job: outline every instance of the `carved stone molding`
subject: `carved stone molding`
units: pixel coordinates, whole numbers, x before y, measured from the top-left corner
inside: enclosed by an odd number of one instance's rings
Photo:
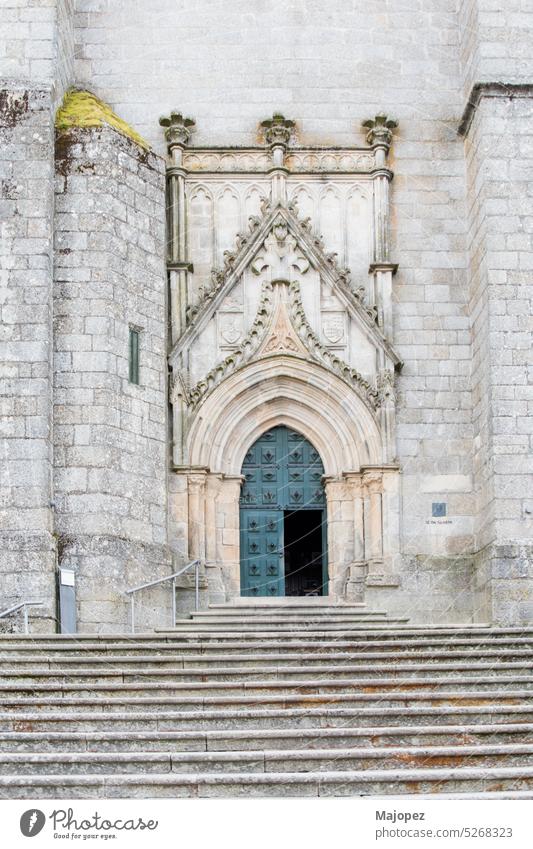
[[[250,329],[238,348],[207,373],[205,377],[189,392],[188,401],[189,406],[194,409],[211,389],[220,383],[222,379],[232,372],[253,355],[259,346],[270,320],[273,302],[273,288],[270,281],[265,281],[263,285],[260,303],[255,319]]]
[[[266,119],[259,124],[263,131],[266,143],[271,147],[277,145],[285,147],[289,145],[290,140],[295,128],[295,122],[285,118],[281,113],[274,113],[272,119]]]
[[[395,402],[395,373],[391,370],[381,370],[378,375],[377,380],[377,387],[381,406],[382,405]]]
[[[185,117],[179,112],[172,111],[168,117],[162,116],[159,120],[159,124],[165,128],[165,136],[170,153],[174,145],[187,145],[190,139],[191,133],[194,131],[195,123],[194,119]]]
[[[267,280],[263,284],[261,300],[256,317],[247,335],[238,348],[213,368],[188,392],[188,405],[194,409],[211,390],[236,369],[258,357],[275,353],[286,353],[309,357],[334,373],[353,388],[365,401],[372,410],[377,410],[380,403],[380,396],[377,388],[364,379],[361,374],[323,345],[307,320],[301,298],[299,281],[293,281],[289,284],[285,281],[278,281],[276,285]],[[275,299],[274,286],[288,288],[287,314],[279,309],[273,321]],[[295,337],[304,344],[300,347],[295,342]],[[292,327],[287,324],[288,317]]]
[[[297,241],[289,232],[287,222],[281,216],[275,220],[271,231],[264,243],[262,253],[257,254],[250,267],[254,273],[260,275],[265,269],[270,269],[270,276],[272,280],[280,278],[290,279],[293,269],[303,274],[309,269],[309,262],[298,247]]]
[[[390,118],[384,113],[379,113],[374,118],[368,119],[361,124],[367,131],[366,138],[367,143],[372,146],[378,145],[385,146],[387,153],[392,143],[393,135],[392,131],[398,127],[398,122]]]
[[[350,366],[321,343],[320,339],[309,325],[301,299],[299,281],[293,281],[290,285],[290,314],[297,332],[307,349],[316,360],[334,372],[359,392],[373,409],[377,408],[379,400],[377,389],[361,376],[359,372]]]

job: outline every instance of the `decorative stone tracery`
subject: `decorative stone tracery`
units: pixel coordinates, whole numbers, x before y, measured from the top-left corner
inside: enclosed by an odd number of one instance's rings
[[[388,215],[388,183],[392,175],[384,166],[396,123],[382,115],[365,123],[371,148],[331,152],[293,148],[298,128],[280,114],[261,123],[266,148],[210,151],[190,148],[193,121],[175,113],[164,121],[172,162],[169,169],[171,251],[170,272],[178,298],[170,301],[174,346],[170,354],[175,474],[186,478],[187,506],[186,538],[180,548],[207,561],[212,598],[239,596],[238,502],[242,461],[250,444],[270,428],[283,424],[305,436],[316,448],[324,462],[328,524],[330,592],[335,599],[363,599],[365,582],[392,584],[395,541],[385,536],[396,527],[398,469],[395,465],[394,372],[401,365],[387,337],[391,323],[391,279],[394,268],[389,260]],[[363,198],[373,191],[372,217],[367,220],[371,266],[347,268],[316,229],[315,215],[300,215],[296,201],[289,199],[293,168],[297,173],[298,191],[308,206],[306,193],[317,175],[333,188],[350,173]],[[187,187],[190,181],[206,197],[259,198],[254,214],[246,216],[247,226],[235,220],[234,248],[225,246],[220,265],[196,279],[195,257],[187,254]],[[227,246],[227,218],[221,219],[214,212],[205,221],[205,239],[220,242],[210,228],[224,225]],[[204,227],[195,212],[195,227]]]

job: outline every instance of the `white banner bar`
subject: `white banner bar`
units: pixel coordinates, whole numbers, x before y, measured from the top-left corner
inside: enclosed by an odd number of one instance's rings
[[[429,847],[483,849],[500,846],[510,849],[533,849],[533,802],[529,800],[433,800],[408,798],[404,799],[315,798],[303,799],[208,799],[56,801],[0,801],[2,829],[1,845],[7,849],[30,846],[39,849],[75,844],[82,845],[166,849],[189,847],[196,849],[327,849],[365,849],[369,847],[423,849]]]

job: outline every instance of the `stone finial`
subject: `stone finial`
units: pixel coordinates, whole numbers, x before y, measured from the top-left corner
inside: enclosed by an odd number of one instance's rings
[[[195,121],[191,118],[184,118],[180,112],[172,111],[169,117],[160,117],[159,124],[165,128],[165,137],[170,148],[175,145],[179,145],[186,146],[195,127]]]
[[[367,120],[362,123],[363,128],[368,129],[366,137],[367,143],[372,146],[377,145],[382,145],[388,151],[391,145],[393,137],[392,131],[398,126],[398,122],[394,119],[388,118],[386,114],[381,113],[372,118]]]
[[[281,113],[274,113],[273,118],[262,121],[260,125],[264,132],[266,142],[271,146],[278,145],[287,147],[289,143],[291,135],[295,127],[295,122],[285,118]]]

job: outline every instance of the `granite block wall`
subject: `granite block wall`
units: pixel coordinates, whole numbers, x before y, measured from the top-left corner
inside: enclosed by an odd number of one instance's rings
[[[167,484],[166,335],[163,161],[108,128],[72,131],[58,142],[56,192],[53,196],[53,114],[65,88],[74,81],[94,91],[149,140],[160,155],[165,149],[158,117],[177,107],[197,119],[196,144],[254,144],[259,121],[278,109],[297,121],[302,144],[363,144],[360,122],[382,108],[400,120],[392,155],[393,258],[400,266],[394,281],[394,344],[405,364],[398,382],[398,457],[401,467],[402,587],[369,589],[369,602],[401,612],[417,590],[434,600],[412,614],[510,623],[531,621],[531,384],[527,316],[531,310],[532,53],[529,45],[533,12],[525,2],[487,0],[356,3],[240,0],[222,4],[181,0],[178,10],[166,0],[135,4],[101,0],[4,0],[0,13],[4,36],[0,53],[2,144],[0,148],[1,212],[0,355],[0,476],[1,598],[6,604],[29,592],[47,596],[41,626],[53,626],[56,545],[62,562],[79,570],[80,624],[90,629],[121,628],[127,617],[122,588],[169,571],[166,524],[167,486],[178,503],[178,485]],[[126,382],[128,326],[142,328],[142,390]],[[184,517],[171,510],[176,557],[187,556],[177,543]],[[432,503],[446,502],[446,518],[433,518]],[[55,384],[52,377],[52,311],[55,319]],[[471,104],[462,138],[456,134],[467,102]],[[52,305],[53,230],[56,254],[55,301]]]
[[[54,338],[54,488],[56,503],[56,527],[60,548],[59,564],[76,569],[79,627],[83,630],[119,630],[127,624],[125,589],[163,576],[170,572],[167,529],[166,270],[164,264],[165,181],[162,160],[109,127],[66,130],[58,133],[56,147]],[[129,382],[129,328],[140,330],[140,384]],[[150,609],[145,624],[157,625],[161,618],[149,622]],[[168,588],[166,594],[166,607],[171,606]]]
[[[470,223],[471,301],[474,346],[473,357],[474,445],[477,515],[475,530],[478,567],[492,604],[492,617],[507,624],[531,621],[533,593],[531,543],[533,534],[532,435],[533,390],[531,383],[531,316],[533,312],[533,285],[531,281],[533,202],[531,187],[533,178],[533,97],[525,93],[511,97],[499,87],[487,87],[479,97],[468,128],[465,143],[469,175]]]
[[[51,419],[52,378],[52,333],[53,123],[50,90],[13,86],[0,92],[0,269],[0,564],[1,572],[0,609],[26,600],[44,600],[44,607],[33,609],[34,628],[53,628],[55,613],[55,544],[52,509],[52,442]]]
[[[0,609],[30,599],[44,599],[44,606],[31,609],[32,629],[55,629],[56,607],[55,594],[56,537],[54,531],[52,477],[52,313],[54,173],[54,107],[71,78],[74,54],[72,0],[42,3],[37,0],[5,0],[0,10],[0,333]],[[2,628],[19,627],[15,617],[2,621]]]

